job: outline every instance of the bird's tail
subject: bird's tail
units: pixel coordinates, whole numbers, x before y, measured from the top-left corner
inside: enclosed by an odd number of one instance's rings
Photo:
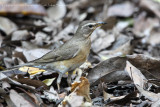
[[[25,63],[25,64],[13,66],[12,68],[8,68],[5,70],[3,71],[5,72],[13,70],[15,70],[21,67],[26,66],[32,67],[34,64],[32,63]]]

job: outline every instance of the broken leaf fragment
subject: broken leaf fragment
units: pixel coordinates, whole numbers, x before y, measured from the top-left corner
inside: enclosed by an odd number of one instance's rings
[[[55,88],[51,87],[50,90],[46,90],[44,91],[42,96],[41,97],[41,98],[48,99],[49,102],[55,102],[59,100],[59,98],[58,93],[53,89]]]
[[[32,75],[36,74],[40,72],[44,72],[45,70],[33,67],[29,67],[25,66],[24,67],[20,67],[19,70],[23,72],[27,72],[31,75]]]

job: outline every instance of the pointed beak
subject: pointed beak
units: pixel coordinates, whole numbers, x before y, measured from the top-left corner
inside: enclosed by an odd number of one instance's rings
[[[107,24],[106,22],[99,22],[96,24],[96,28],[97,27]]]

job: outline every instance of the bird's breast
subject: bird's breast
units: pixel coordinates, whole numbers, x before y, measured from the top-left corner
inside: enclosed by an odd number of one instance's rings
[[[74,58],[67,60],[64,61],[64,65],[68,66],[70,69],[74,69],[78,67],[83,64],[86,60],[88,56],[90,51],[89,52],[90,48],[88,47],[83,48],[85,47],[81,47],[80,51],[79,52]]]
[[[70,59],[57,62],[54,63],[54,66],[56,69],[57,70],[64,73],[65,72],[76,69],[77,68],[83,64],[86,60],[88,56],[90,51],[90,47],[92,47],[90,45],[84,46],[86,45],[82,45],[80,48],[80,50],[75,57],[74,57]]]
[[[60,72],[64,73],[68,71],[71,71],[77,68],[83,64],[86,60],[90,52],[91,44],[91,42],[89,38],[88,40],[80,42],[79,42],[78,46],[79,44],[79,50],[77,54],[73,58],[61,61],[55,62],[50,66],[53,67],[54,70]]]

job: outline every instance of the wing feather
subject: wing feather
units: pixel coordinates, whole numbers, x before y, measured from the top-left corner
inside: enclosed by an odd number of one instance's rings
[[[77,55],[79,52],[79,47],[77,46],[73,46],[75,47],[71,46],[65,47],[67,46],[63,47],[60,47],[62,48],[57,49],[46,54],[40,58],[34,61],[36,63],[45,63],[59,61],[70,59],[76,56],[77,56]]]

